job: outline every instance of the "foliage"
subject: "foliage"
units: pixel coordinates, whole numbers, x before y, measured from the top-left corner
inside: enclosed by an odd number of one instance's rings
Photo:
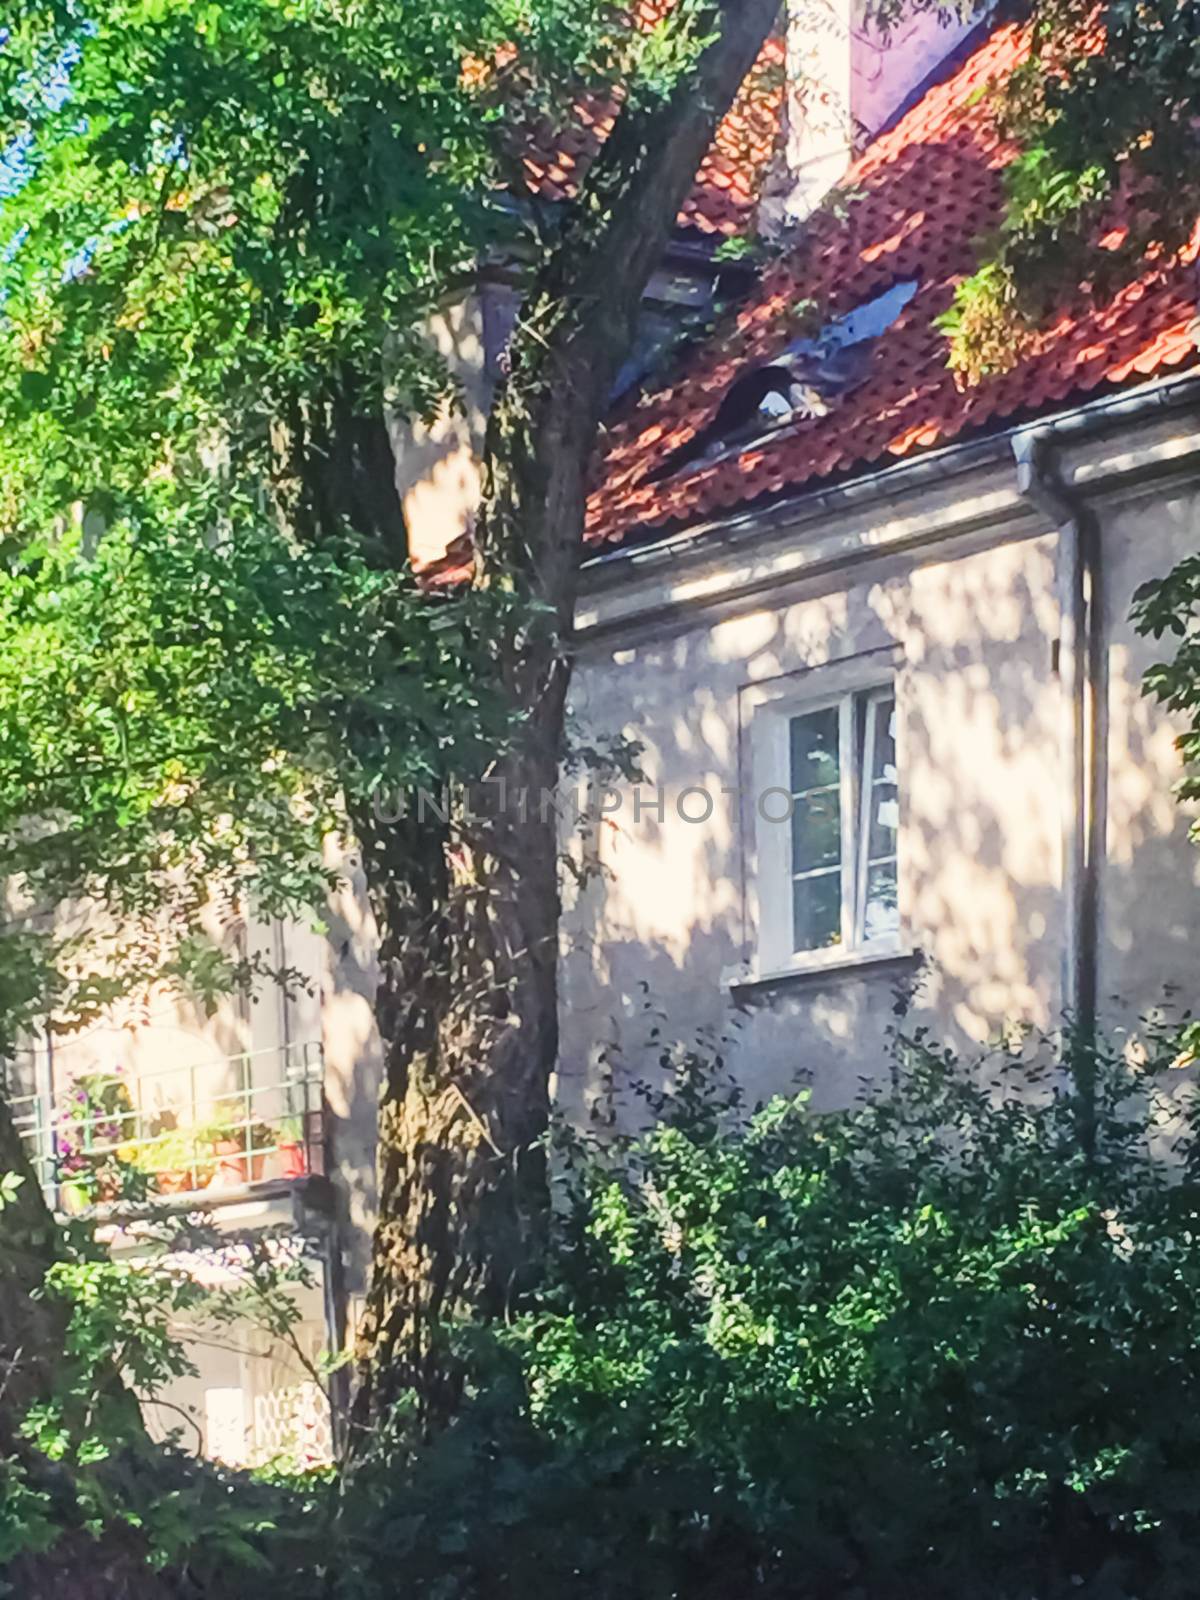
[[[23,883],[25,902],[4,930],[15,960],[31,958],[27,941],[40,939],[60,1017],[76,1025],[101,1011],[134,981],[151,976],[209,998],[255,976],[254,966],[212,941],[208,917],[251,900],[263,914],[321,904],[328,879],[320,853],[322,835],[377,785],[434,782],[450,753],[465,763],[478,741],[502,739],[505,727],[471,674],[471,658],[496,603],[467,601],[431,620],[407,575],[372,566],[345,540],[330,539],[320,550],[298,548],[249,503],[215,485],[171,482],[133,513],[112,522],[94,552],[77,532],[55,543],[28,542],[11,560],[0,598],[0,833],[0,872]],[[106,917],[47,919],[46,907],[85,898],[105,907]],[[15,1003],[4,1019],[10,1032],[23,1018]]]
[[[357,1477],[344,1507],[353,1532],[342,1594],[381,1597],[401,1566],[428,1595],[642,1596],[930,1597],[1181,1597],[1193,1591],[1200,1400],[1200,1186],[1197,1099],[1191,1079],[1130,1070],[1117,1046],[1097,1052],[1098,1132],[1094,1156],[1083,1155],[1063,1065],[1048,1045],[963,1064],[919,1037],[899,1044],[891,1083],[844,1112],[815,1114],[804,1092],[745,1115],[737,1097],[691,1071],[650,1133],[606,1144],[569,1140],[563,1153],[560,1231],[549,1288],[482,1361],[477,1403],[446,1437],[379,1478]],[[1167,1035],[1151,1043],[1163,1057],[1175,1049]]]
[[[76,1080],[62,1096],[54,1114],[57,1173],[64,1179],[85,1180],[90,1187],[119,1187],[120,1149],[133,1135],[133,1110],[127,1086],[120,1077],[110,1074],[96,1074]]]
[[[1096,7],[1090,0],[1030,0],[1021,8],[1030,19],[1031,49],[1027,60],[993,94],[1002,133],[1016,141],[1018,155],[1005,172],[1008,205],[998,232],[983,242],[980,268],[958,288],[953,308],[941,324],[953,337],[951,363],[969,382],[1012,366],[1055,294],[1086,279],[1092,292],[1101,295],[1153,253],[1165,260],[1189,242],[1200,207],[1200,184],[1197,180],[1197,87],[1200,83],[1200,10],[1194,0],[1108,0]]]
[[[1200,556],[1193,555],[1185,557],[1168,575],[1144,584],[1135,595],[1133,619],[1140,634],[1159,642],[1168,636],[1176,648],[1172,659],[1155,663],[1145,674],[1144,689],[1166,709],[1182,717],[1186,722],[1177,742],[1188,769],[1179,791],[1181,799],[1192,803],[1200,797]]]
[[[194,1447],[186,1420],[168,1446],[151,1446],[141,1426],[139,1405],[158,1399],[164,1385],[196,1370],[183,1340],[185,1327],[212,1343],[248,1324],[286,1341],[296,1318],[292,1287],[313,1282],[311,1267],[291,1230],[239,1242],[223,1236],[201,1212],[189,1217],[162,1216],[127,1225],[134,1254],[114,1260],[84,1222],[66,1226],[61,1257],[47,1272],[43,1293],[69,1310],[65,1348],[52,1391],[26,1409],[19,1448],[0,1460],[0,1594],[5,1567],[25,1553],[52,1551],[58,1542],[75,1535],[97,1540],[117,1529],[136,1539],[146,1568],[173,1571],[208,1594],[232,1593],[250,1575],[270,1574],[272,1559],[316,1509],[322,1486],[277,1473],[271,1486],[192,1458],[176,1446]],[[299,1581],[288,1592],[306,1592]]]
[[[202,6],[97,0],[75,7],[21,0],[9,10],[0,70],[0,138],[18,172],[0,236],[9,354],[7,410],[37,427],[20,442],[42,448],[41,525],[75,499],[140,490],[148,472],[186,451],[261,448],[261,431],[344,366],[384,386],[383,350],[392,350],[386,381],[408,409],[421,409],[446,388],[446,370],[419,335],[420,315],[473,264],[479,248],[513,225],[495,190],[506,150],[497,95],[497,59],[521,62],[520,81],[538,102],[569,104],[568,86],[618,69],[634,91],[645,92],[679,66],[686,30],[677,25],[643,36],[612,12],[545,0],[534,7],[493,0],[416,8],[369,0],[350,8],[327,0],[285,7],[258,0],[212,0]],[[5,463],[14,486],[27,458],[13,449]],[[14,519],[29,521],[28,506],[11,502]],[[235,416],[248,424],[239,437],[228,430]],[[111,453],[94,459],[98,438]]]
[[[1124,1040],[1095,1050],[1096,1143],[1085,1155],[1063,1060],[1049,1044],[1020,1042],[965,1064],[920,1036],[901,1040],[876,1085],[845,1111],[816,1114],[804,1090],[749,1112],[702,1052],[663,1056],[665,1092],[644,1091],[654,1124],[639,1134],[558,1134],[559,1213],[549,1281],[506,1330],[464,1332],[475,1388],[459,1420],[431,1441],[395,1429],[335,1478],[267,1474],[263,1484],[176,1462],[186,1481],[150,1496],[135,1467],[115,1472],[127,1417],[123,1392],[108,1389],[114,1347],[136,1389],[152,1388],[182,1366],[172,1326],[181,1309],[203,1313],[204,1289],[177,1266],[182,1237],[148,1238],[150,1271],[75,1253],[47,1285],[73,1305],[66,1386],[26,1421],[40,1456],[70,1461],[86,1525],[135,1520],[156,1560],[227,1582],[231,1573],[286,1572],[289,1594],[375,1600],[395,1594],[398,1571],[414,1594],[448,1600],[527,1594],[641,1600],[650,1595],[867,1600],[973,1595],[990,1600],[1126,1600],[1191,1594],[1200,1421],[1200,1102],[1191,1075],[1158,1071],[1178,1051],[1178,1030],[1147,1032],[1148,1064],[1133,1070]],[[219,1315],[258,1314],[278,1337],[287,1337],[286,1261],[238,1246],[230,1257],[241,1286]],[[42,1489],[8,1463],[0,1503],[0,1537],[47,1540],[55,1525]]]
[[[687,0],[656,27],[635,26],[620,7],[468,0],[453,6],[263,1],[13,0],[0,29],[0,838],[0,873],[26,886],[26,902],[0,925],[1,1046],[49,1004],[60,1027],[83,1023],[132,987],[157,979],[211,1000],[259,974],[212,933],[249,905],[265,916],[322,906],[327,885],[319,844],[380,791],[478,773],[503,745],[510,721],[480,654],[516,604],[502,594],[426,601],[411,584],[385,421],[457,403],[445,355],[426,334],[427,318],[494,247],[542,246],[541,219],[504,199],[528,120],[563,115],[583,89],[618,83],[629,101],[662,96],[706,42],[703,5]],[[110,915],[73,927],[50,908],[92,900]]]

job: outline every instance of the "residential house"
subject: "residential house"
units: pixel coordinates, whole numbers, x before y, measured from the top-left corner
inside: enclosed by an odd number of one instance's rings
[[[1172,791],[1180,773],[1173,723],[1140,687],[1155,650],[1129,623],[1134,591],[1197,547],[1200,533],[1194,262],[1156,259],[1112,292],[1070,283],[1010,370],[969,387],[957,382],[937,320],[976,261],[975,241],[999,220],[1006,160],[987,92],[1025,52],[1022,29],[984,23],[943,58],[921,90],[844,168],[836,198],[795,226],[732,320],[665,386],[650,385],[615,418],[590,511],[571,710],[584,738],[620,732],[637,741],[658,808],[626,796],[597,832],[600,865],[569,906],[563,938],[561,1092],[580,1105],[599,1088],[596,1066],[644,1049],[646,989],[672,1031],[735,1032],[728,1054],[757,1095],[788,1087],[797,1069],[812,1073],[818,1104],[843,1100],[884,1067],[897,990],[920,981],[913,1017],[949,1045],[976,1050],[1008,1024],[1053,1031],[1068,1017],[1130,1028],[1144,1009],[1195,993],[1198,858]]]
[[[46,1027],[5,1064],[10,1103],[48,1200],[59,1213],[88,1217],[114,1255],[136,1262],[157,1244],[148,1219],[205,1211],[221,1243],[215,1251],[176,1250],[173,1264],[217,1288],[244,1286],[246,1245],[263,1243],[281,1257],[305,1259],[309,1281],[288,1284],[295,1311],[294,1339],[282,1341],[254,1314],[227,1326],[191,1317],[178,1325],[199,1374],[169,1385],[147,1413],[152,1429],[237,1466],[281,1458],[320,1463],[331,1456],[334,1424],[319,1363],[340,1341],[336,1292],[340,1279],[341,1248],[334,1195],[329,1179],[321,978],[328,948],[324,937],[298,927],[248,925],[236,919],[213,930],[244,958],[260,957],[275,970],[290,970],[291,982],[206,1007],[165,988],[109,1008],[94,1021],[70,1033]]]

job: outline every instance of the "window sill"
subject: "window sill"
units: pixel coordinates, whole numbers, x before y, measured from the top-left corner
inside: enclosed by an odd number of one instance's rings
[[[722,975],[722,988],[735,996],[803,984],[812,985],[906,965],[915,966],[921,960],[921,951],[898,943],[847,951],[833,949],[816,953],[785,967],[759,971],[749,964],[727,969]]]

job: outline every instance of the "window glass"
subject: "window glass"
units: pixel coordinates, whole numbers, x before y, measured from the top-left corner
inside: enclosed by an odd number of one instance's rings
[[[794,946],[796,952],[810,951],[841,944],[841,874],[836,872],[794,879],[793,884],[793,912]]]
[[[791,801],[790,857],[792,949],[796,955],[838,945],[847,939],[853,947],[891,938],[899,931],[897,868],[899,817],[895,696],[879,689],[848,695],[839,703],[788,718],[787,730]],[[850,768],[845,771],[842,756],[844,727]]]
[[[835,705],[790,719],[790,763],[792,802],[793,950],[799,952],[814,950],[841,942],[843,889],[841,847],[842,812],[839,709]]]
[[[897,843],[899,827],[899,799],[895,732],[896,716],[894,696],[875,696],[868,705],[862,765],[863,804],[862,835],[859,847],[863,883],[860,937],[868,941],[896,933],[899,923],[897,896]]]
[[[807,793],[813,790],[837,786],[840,774],[840,722],[838,706],[832,706],[791,718],[791,785],[793,794]]]

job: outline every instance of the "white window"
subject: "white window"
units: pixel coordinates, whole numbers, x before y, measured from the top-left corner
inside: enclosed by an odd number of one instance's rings
[[[757,966],[763,973],[828,964],[851,954],[889,953],[900,948],[898,873],[900,807],[895,690],[890,684],[847,687],[824,698],[778,696],[755,712],[756,853],[754,883],[759,939]]]

